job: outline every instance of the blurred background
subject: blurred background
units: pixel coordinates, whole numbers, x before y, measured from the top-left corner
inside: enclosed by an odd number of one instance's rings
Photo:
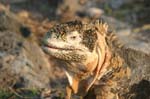
[[[60,20],[63,18],[65,18],[69,19],[65,21],[69,21],[71,18],[74,19],[87,17],[90,18],[98,18],[102,15],[105,15],[117,18],[117,19],[125,22],[130,23],[137,26],[144,24],[148,24],[150,21],[148,17],[149,16],[150,8],[149,9],[150,4],[149,0],[73,0],[75,1],[69,0],[0,0],[1,3],[5,5],[10,7],[10,10],[16,13],[26,12],[27,13],[31,15],[29,16],[33,18],[37,18],[40,20],[48,18],[47,19],[51,20],[49,21]]]
[[[129,36],[132,40],[131,36],[134,38],[145,40],[145,37],[149,42],[150,33],[149,35],[150,20],[149,15],[150,17],[150,1],[148,0],[0,0],[1,5],[2,4],[9,9],[19,17],[31,30],[34,33],[39,37],[42,37],[45,32],[52,26],[56,24],[72,20],[81,20],[87,22],[93,19],[97,19],[101,18],[108,22],[110,26],[113,30],[117,30],[118,34],[122,36],[122,35]],[[136,32],[137,33],[132,34],[129,32]],[[125,40],[128,44],[127,40]],[[121,29],[121,34],[120,32]]]
[[[0,84],[1,82],[0,88],[12,90],[8,92],[18,93],[22,95],[27,94],[32,96],[35,95],[36,99],[40,99],[39,94],[41,97],[41,91],[24,91],[28,89],[20,89],[23,88],[45,88],[50,88],[48,92],[53,92],[53,88],[63,88],[67,81],[65,76],[61,69],[56,66],[57,63],[51,58],[45,55],[41,49],[41,40],[43,36],[53,25],[69,21],[76,20],[80,20],[84,22],[88,22],[95,19],[102,19],[107,22],[111,30],[115,31],[116,34],[124,44],[132,48],[137,49],[145,53],[150,53],[150,0],[0,0]],[[21,99],[22,96],[14,95],[10,93],[7,95],[1,94],[6,92],[0,91],[0,95],[0,99]],[[60,89],[57,93],[57,96],[63,96]],[[137,99],[136,97],[132,99]],[[20,98],[16,98],[16,96]]]
[[[4,4],[7,7],[14,13],[27,23],[31,29],[32,28],[34,34],[35,32],[39,35],[41,35],[47,31],[47,28],[51,27],[54,24],[68,21],[73,20],[77,20],[88,21],[92,19],[103,18],[111,24],[117,25],[122,22],[121,26],[122,25],[125,25],[130,26],[129,25],[136,30],[139,32],[138,30],[142,28],[146,28],[149,27],[150,19],[149,20],[150,12],[150,1],[148,0],[0,0],[0,3]],[[39,25],[35,30],[31,27],[33,27],[38,24]],[[117,29],[122,27],[116,27]],[[115,22],[113,21],[111,20],[115,20]],[[119,23],[114,23],[117,22]],[[137,29],[134,28],[139,28]]]

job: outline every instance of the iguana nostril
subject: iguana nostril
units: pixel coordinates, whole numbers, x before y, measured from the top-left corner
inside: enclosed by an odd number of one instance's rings
[[[78,37],[74,36],[69,37],[73,40],[74,40]]]

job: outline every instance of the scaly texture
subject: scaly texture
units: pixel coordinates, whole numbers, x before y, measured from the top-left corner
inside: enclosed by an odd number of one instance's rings
[[[71,94],[71,89],[75,94],[84,95],[85,95],[96,80],[101,78],[105,73],[108,70],[106,69],[109,64],[110,57],[111,55],[109,51],[109,49],[107,45],[105,35],[106,37],[107,27],[109,27],[105,24],[103,24],[98,20],[88,24],[83,24],[83,23],[79,21],[75,21],[69,22],[55,26],[49,30],[43,40],[44,46],[43,48],[45,52],[54,57],[61,62],[63,62],[62,68],[63,66],[64,68],[70,84],[68,88],[67,89],[67,98],[69,99]]]
[[[139,55],[137,51],[127,48],[119,40],[114,34],[114,33],[107,30],[108,26],[108,25],[98,20],[94,21],[90,22],[92,23],[83,24],[82,22],[78,21],[74,21],[61,24],[55,26],[48,31],[45,36],[43,40],[43,48],[46,53],[55,58],[62,64],[61,67],[63,67],[66,74],[68,78],[69,84],[70,85],[66,88],[67,90],[67,94],[66,99],[70,99],[72,90],[74,94],[85,96],[86,94],[89,90],[94,84],[97,84],[97,80],[99,80],[98,88],[97,86],[95,89],[95,94],[98,94],[97,99],[123,99],[121,98],[120,98],[125,90],[126,89],[122,87],[121,79],[123,80],[124,78],[128,79],[129,76],[130,78],[131,71],[129,67],[130,63],[130,56],[127,52],[134,52],[138,55]]]

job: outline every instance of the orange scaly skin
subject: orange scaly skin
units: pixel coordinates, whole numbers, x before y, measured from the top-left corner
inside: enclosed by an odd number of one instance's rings
[[[55,26],[48,31],[45,36],[43,40],[43,48],[46,53],[52,56],[58,60],[59,61],[64,63],[63,67],[68,78],[69,84],[66,88],[67,93],[66,98],[67,99],[71,99],[71,95],[72,91],[73,93],[78,95],[85,96],[86,94],[92,86],[97,80],[100,80],[110,71],[115,68],[115,69],[118,68],[118,63],[122,64],[121,63],[120,59],[116,65],[113,61],[112,63],[113,59],[116,61],[114,57],[112,60],[112,55],[116,55],[109,49],[114,45],[111,46],[111,43],[108,42],[113,38],[108,38],[107,35],[108,31],[107,30],[108,26],[104,22],[104,24],[98,20],[95,21],[90,23],[84,24],[82,22],[78,21],[74,21],[65,23],[58,25]],[[104,98],[107,99],[114,99],[112,98]],[[110,66],[113,65],[112,67]],[[107,92],[110,93],[112,92]]]

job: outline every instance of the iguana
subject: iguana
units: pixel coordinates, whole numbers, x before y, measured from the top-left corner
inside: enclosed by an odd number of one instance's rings
[[[46,53],[51,56],[55,58],[62,64],[61,67],[63,67],[64,71],[65,72],[69,82],[69,84],[66,88],[66,92],[67,94],[65,98],[70,99],[71,95],[72,91],[73,93],[78,95],[85,96],[86,94],[93,85],[94,84],[99,80],[103,83],[101,87],[97,92],[101,93],[100,94],[100,99],[120,99],[118,94],[116,93],[117,87],[117,83],[121,77],[128,77],[130,74],[130,70],[127,66],[128,64],[124,61],[128,60],[128,56],[124,55],[124,51],[128,50],[124,45],[119,42],[117,37],[110,31],[108,31],[108,25],[99,20],[95,20],[97,21],[93,21],[90,23],[83,23],[80,21],[73,21],[60,24],[53,27],[47,32],[43,39],[43,48]]]

